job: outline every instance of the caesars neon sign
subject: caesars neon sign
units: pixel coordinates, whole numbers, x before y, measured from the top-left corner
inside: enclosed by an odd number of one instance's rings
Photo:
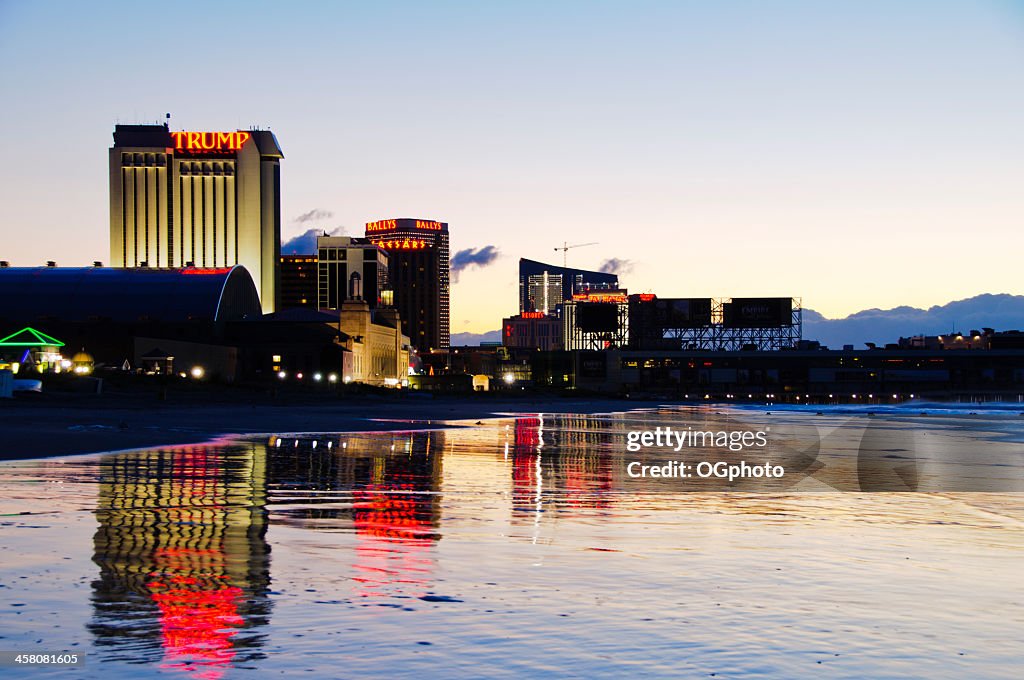
[[[405,238],[404,240],[400,239],[390,240],[373,240],[374,244],[382,248],[390,250],[424,250],[433,246],[423,239],[411,239]]]
[[[177,151],[195,152],[212,151],[239,151],[251,137],[251,133],[245,131],[229,132],[185,132],[178,131],[170,133]]]

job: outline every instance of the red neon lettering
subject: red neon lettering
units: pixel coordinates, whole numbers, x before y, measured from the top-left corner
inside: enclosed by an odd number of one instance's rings
[[[611,302],[622,303],[627,301],[627,296],[623,293],[608,293],[586,292],[573,294],[573,301],[596,302]]]
[[[200,140],[201,134],[197,132],[187,132],[187,148],[190,150],[201,148],[201,144]]]
[[[232,148],[235,150],[240,150],[244,144],[248,141],[251,136],[249,132],[239,131],[235,133],[235,146]]]

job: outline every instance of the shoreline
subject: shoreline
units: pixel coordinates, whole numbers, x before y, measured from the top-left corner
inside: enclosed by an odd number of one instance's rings
[[[151,401],[133,394],[108,399],[94,400],[59,398],[0,403],[0,431],[4,432],[0,448],[0,461],[33,459],[171,446],[196,445],[227,436],[246,436],[277,432],[337,432],[386,431],[458,426],[451,421],[472,421],[498,417],[504,413],[596,413],[631,410],[656,403],[594,398],[467,399],[456,397],[419,398],[366,396],[323,403],[300,400],[289,403],[226,401]]]
[[[790,415],[812,415],[821,406],[803,405],[698,404],[668,400],[615,399],[596,396],[566,397],[547,395],[484,397],[468,398],[462,395],[423,396],[410,393],[394,396],[371,393],[324,399],[324,395],[292,394],[276,400],[260,395],[226,394],[175,394],[163,399],[151,392],[134,390],[100,396],[53,393],[34,398],[0,401],[0,461],[38,459],[184,445],[199,445],[221,438],[280,433],[306,433],[379,432],[461,427],[506,414],[622,412],[665,405],[707,406]],[[843,414],[915,419],[929,415],[939,420],[958,420],[995,415],[980,405],[947,405],[926,414],[940,404],[920,403],[905,409],[851,404],[837,411],[827,409],[830,415]],[[1000,414],[1009,426],[999,433],[1012,440],[1021,440],[1022,412],[1016,404],[1004,404]]]

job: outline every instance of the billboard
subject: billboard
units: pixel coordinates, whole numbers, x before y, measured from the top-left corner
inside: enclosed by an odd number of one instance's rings
[[[607,353],[599,351],[581,351],[579,354],[579,366],[577,375],[582,378],[604,378],[607,374]]]
[[[618,304],[608,302],[582,302],[576,304],[576,325],[579,330],[590,333],[607,332],[616,332],[618,328]]]
[[[727,328],[773,328],[792,325],[792,298],[732,298],[731,302],[725,303],[723,307],[723,325]]]
[[[630,299],[630,325],[639,330],[646,330],[690,328],[709,326],[712,321],[712,300],[708,298],[657,298],[653,296],[637,295]]]
[[[664,318],[662,322],[662,328],[682,328],[706,326],[711,325],[712,315],[712,300],[708,298],[691,298],[689,299],[664,299],[657,301],[665,303]]]

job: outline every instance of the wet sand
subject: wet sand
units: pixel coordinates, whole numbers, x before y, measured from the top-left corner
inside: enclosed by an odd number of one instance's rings
[[[377,432],[298,438],[281,447],[266,437],[102,455],[0,463],[0,647],[25,653],[68,650],[86,655],[85,667],[24,670],[33,677],[224,679],[279,676],[421,678],[622,677],[767,678],[1017,678],[1024,659],[1019,632],[1024,621],[1024,588],[1019,575],[1024,546],[1022,494],[964,493],[823,493],[800,485],[781,493],[685,492],[625,476],[624,431],[700,419],[733,427],[767,418],[792,427],[774,440],[781,452],[789,439],[817,438],[833,455],[847,450],[878,417],[712,409],[652,409],[608,416],[543,416],[489,420],[478,426],[395,433]],[[878,423],[878,446],[887,451],[920,443],[920,456],[947,449],[988,451],[1018,445],[931,416],[913,421],[925,441],[903,440],[904,422]]]
[[[341,399],[334,397],[319,399],[305,395],[275,403],[264,397],[228,401],[213,395],[188,398],[179,396],[163,401],[149,393],[113,395],[90,399],[71,395],[45,395],[41,398],[8,400],[0,405],[0,461],[135,449],[167,445],[198,444],[231,434],[374,431],[427,428],[437,424],[460,420],[472,422],[502,413],[529,413],[541,410],[548,413],[595,413],[625,410],[651,404],[609,399],[569,399],[554,397],[506,398],[459,396],[432,397],[424,394],[404,393],[400,396],[358,395]]]

